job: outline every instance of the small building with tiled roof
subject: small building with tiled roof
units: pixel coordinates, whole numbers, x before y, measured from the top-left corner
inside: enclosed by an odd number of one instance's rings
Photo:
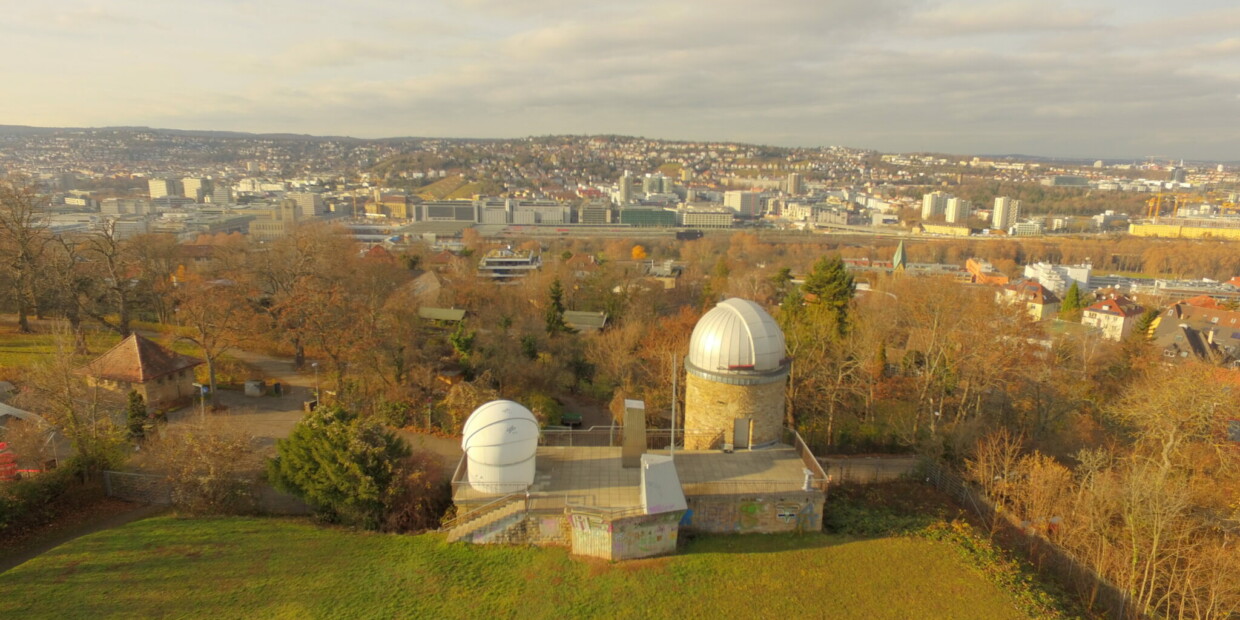
[[[1059,311],[1061,300],[1054,292],[1032,279],[1021,279],[1002,287],[997,299],[1010,303],[1023,303],[1029,315],[1036,321],[1041,321],[1056,315]]]
[[[179,354],[137,334],[133,334],[99,357],[77,370],[79,374],[85,375],[91,384],[125,395],[134,390],[142,395],[148,406],[155,408],[164,407],[197,395],[199,391],[194,386],[194,375],[193,368],[203,363],[201,359]]]
[[[1121,295],[1113,298],[1102,299],[1087,307],[1083,312],[1081,321],[1082,325],[1099,328],[1104,338],[1118,341],[1128,337],[1144,309],[1133,301]]]

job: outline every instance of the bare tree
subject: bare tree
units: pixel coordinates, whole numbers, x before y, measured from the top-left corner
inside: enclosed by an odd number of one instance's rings
[[[0,268],[9,281],[18,313],[19,329],[23,332],[30,333],[29,314],[35,309],[41,268],[45,250],[52,238],[44,216],[46,200],[30,180],[20,177],[11,177],[6,179],[0,179]]]
[[[55,351],[46,362],[30,369],[23,392],[19,396],[19,405],[41,415],[71,442],[79,468],[85,476],[93,475],[107,467],[116,465],[124,458],[127,433],[124,424],[120,421],[123,399],[119,394],[90,383],[77,369],[82,361],[74,355],[71,335],[62,332],[57,335]]]
[[[192,274],[179,283],[174,297],[177,303],[176,314],[180,323],[191,330],[191,334],[179,337],[198,346],[207,365],[209,385],[213,407],[219,403],[216,385],[216,368],[220,357],[228,351],[240,345],[248,330],[245,326],[253,317],[250,292],[240,283],[228,280],[208,281],[196,274]]]
[[[97,282],[102,289],[101,297],[107,301],[100,306],[90,306],[85,309],[93,319],[125,338],[131,333],[130,324],[136,296],[135,276],[137,269],[137,262],[128,245],[116,237],[114,221],[105,222],[102,230],[87,236],[81,253],[92,265]],[[115,312],[116,320],[109,318]]]

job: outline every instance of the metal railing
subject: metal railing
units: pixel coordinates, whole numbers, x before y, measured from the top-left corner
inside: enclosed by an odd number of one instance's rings
[[[623,517],[645,515],[645,510],[640,506],[612,507],[603,507],[591,505],[585,505],[566,503],[564,508],[571,511],[575,514],[585,514],[597,516],[611,520]]]
[[[807,486],[806,479],[746,480],[698,482],[700,483],[684,483],[682,486],[685,496],[714,495],[759,495],[780,492],[790,493],[797,492],[816,492],[822,490],[826,484],[826,480],[810,478]]]
[[[544,429],[540,435],[539,445],[550,447],[621,447],[623,443],[624,430],[623,426],[594,426],[587,429]],[[668,449],[674,437],[676,449],[684,449],[686,437],[707,438],[706,444],[715,445],[722,443],[723,431],[703,431],[679,429],[647,429],[645,433],[646,439],[646,449],[651,450],[661,450]]]
[[[525,501],[527,497],[527,493],[513,493],[496,499],[450,519],[441,523],[440,530],[445,532],[478,519],[489,513],[493,512],[518,501]]]
[[[820,463],[795,429],[784,427],[783,440],[795,449],[805,468],[809,471],[818,489],[826,493],[830,478]]]

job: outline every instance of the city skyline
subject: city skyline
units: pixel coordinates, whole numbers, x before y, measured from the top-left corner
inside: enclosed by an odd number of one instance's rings
[[[0,124],[41,126],[144,126],[182,129],[382,137],[406,136],[504,138],[551,134],[622,134],[674,140],[736,141],[785,146],[843,145],[881,150],[1072,157],[1235,160],[1240,86],[1240,8],[1215,0],[1188,9],[1146,2],[1006,3],[905,1],[755,4],[747,2],[606,4],[543,0],[512,6],[490,0],[458,0],[410,8],[381,3],[323,3],[312,10],[286,2],[185,4],[65,2],[53,7],[18,5],[0,29],[0,49],[19,61],[9,72],[10,92],[22,94],[0,102]]]

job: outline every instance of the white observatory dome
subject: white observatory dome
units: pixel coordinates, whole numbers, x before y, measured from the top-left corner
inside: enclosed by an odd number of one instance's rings
[[[535,457],[539,435],[539,425],[535,417],[527,408],[513,401],[496,400],[477,407],[464,424],[462,447],[466,454],[469,483],[474,490],[488,494],[503,494],[524,491],[533,483],[535,472]]]
[[[785,341],[783,333],[771,315],[755,302],[738,298],[730,298],[720,303],[699,320],[692,334],[689,349],[688,362],[699,369],[712,373],[776,371],[784,366],[785,354]]]

